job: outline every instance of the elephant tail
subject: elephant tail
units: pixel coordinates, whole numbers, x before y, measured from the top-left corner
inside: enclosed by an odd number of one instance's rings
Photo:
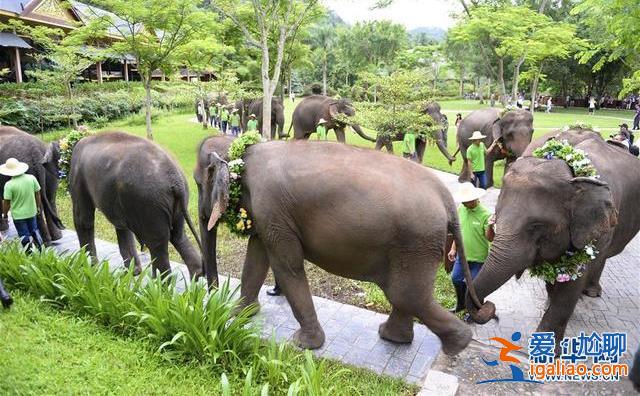
[[[185,220],[187,224],[195,239],[201,253],[203,252],[202,244],[199,236],[193,223],[191,219],[188,211],[187,202],[185,198],[188,194],[185,188],[182,192],[176,190],[176,198],[177,200]]]
[[[448,225],[448,231],[453,235],[458,256],[462,265],[468,292],[473,302],[479,310],[481,306],[482,304],[477,296],[473,282],[469,265],[466,258],[461,232],[461,228],[459,222],[457,213],[454,206],[450,215]]]
[[[287,135],[283,137],[287,139],[291,136],[290,133],[293,126],[293,121],[292,121],[289,128],[287,132]]]

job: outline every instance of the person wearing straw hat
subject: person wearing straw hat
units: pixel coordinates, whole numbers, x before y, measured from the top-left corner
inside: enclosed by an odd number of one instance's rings
[[[489,210],[480,203],[480,199],[487,191],[476,187],[471,182],[461,183],[454,197],[455,201],[463,203],[457,209],[465,254],[468,262],[472,278],[476,276],[488,255],[489,245],[495,235],[494,220]],[[454,262],[451,278],[456,294],[456,307],[450,311],[454,313],[465,309],[465,298],[467,287],[461,262],[454,242],[448,254],[448,259]]]
[[[237,108],[233,108],[229,119],[229,123],[231,127],[231,132],[233,136],[238,136],[240,131],[240,117],[238,113],[238,109]]]
[[[248,122],[247,123],[247,131],[257,131],[258,129],[258,123],[256,119],[256,115],[254,114],[250,114],[249,118],[250,118]]]
[[[32,175],[26,173],[28,169],[28,165],[13,158],[9,158],[6,163],[0,166],[0,174],[11,177],[11,178],[5,185],[4,190],[2,214],[5,219],[10,209],[13,219],[14,225],[21,239],[22,245],[31,247],[31,239],[33,239],[33,244],[39,249],[42,245],[42,241],[38,227],[36,218],[37,214],[41,212],[42,207],[40,193],[41,188],[36,178]]]
[[[318,122],[318,125],[316,129],[317,137],[318,140],[327,140],[327,134],[325,125],[326,121],[322,118],[320,118]]]
[[[487,180],[486,182],[485,161],[485,155],[487,150],[483,140],[487,137],[479,131],[474,131],[472,135],[469,139],[472,143],[468,148],[466,154],[467,160],[475,178],[475,186],[486,190]]]

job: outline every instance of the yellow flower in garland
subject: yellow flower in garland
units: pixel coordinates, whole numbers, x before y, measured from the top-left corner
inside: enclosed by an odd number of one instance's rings
[[[245,228],[244,222],[245,221],[241,220],[237,223],[236,224],[236,229],[239,231],[243,231]]]

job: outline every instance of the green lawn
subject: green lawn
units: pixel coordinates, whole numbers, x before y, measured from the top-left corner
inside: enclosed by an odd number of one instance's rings
[[[221,394],[221,377],[217,374],[220,370],[206,363],[189,362],[171,363],[153,349],[147,341],[119,336],[89,319],[82,318],[67,312],[56,311],[32,297],[21,292],[13,292],[15,303],[11,310],[0,313],[0,394],[10,395],[15,394],[167,394],[174,395]],[[353,393],[365,395],[376,394],[394,395],[403,394],[415,394],[416,388],[400,381],[376,375],[366,370],[354,369],[347,373],[335,376],[344,366],[328,360],[325,375],[336,377],[335,389],[350,389]],[[244,385],[244,377],[228,374],[230,386],[235,395]],[[249,395],[258,394],[258,389],[251,389]]]

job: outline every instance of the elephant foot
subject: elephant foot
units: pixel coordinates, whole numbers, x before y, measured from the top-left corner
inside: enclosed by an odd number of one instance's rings
[[[292,340],[295,345],[303,349],[316,349],[321,348],[325,341],[325,336],[324,332],[319,325],[309,330],[301,329],[297,330],[293,335]]]
[[[58,240],[62,238],[62,233],[59,229],[55,228],[57,229],[51,230],[49,231],[52,242]]]
[[[413,330],[413,322],[411,322],[411,327],[394,325],[394,324],[387,321],[379,325],[379,336],[384,339],[396,343],[411,343],[414,337]]]
[[[259,301],[256,299],[255,301],[247,303],[243,302],[239,303],[233,310],[232,315],[235,316],[237,315],[244,310],[248,308],[250,308],[250,316],[252,317],[258,314],[260,310],[261,307]]]
[[[1,218],[0,221],[0,231],[7,231],[9,228],[8,219],[6,218]]]
[[[587,295],[587,296],[595,298],[596,297],[600,297],[602,292],[602,287],[598,284],[596,285],[591,285],[586,288],[583,290],[583,294]]]
[[[452,333],[445,335],[440,335],[440,339],[442,343],[442,349],[444,353],[450,356],[456,355],[466,348],[471,341],[473,334],[471,329],[467,325],[463,325]]]

